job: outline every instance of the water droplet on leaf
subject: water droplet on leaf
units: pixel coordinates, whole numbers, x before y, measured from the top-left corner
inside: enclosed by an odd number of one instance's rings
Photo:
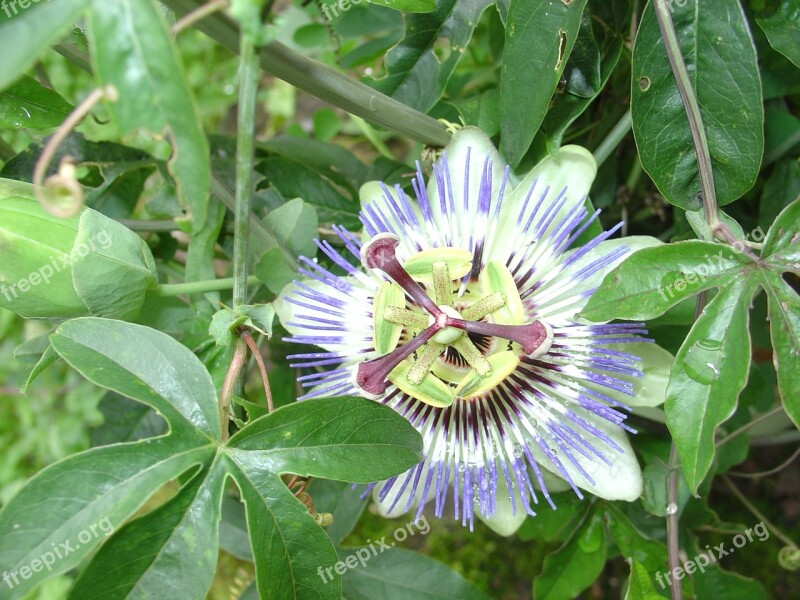
[[[696,341],[687,351],[684,363],[686,372],[692,379],[704,385],[710,385],[716,381],[720,374],[720,367],[724,354],[721,341],[706,339]]]

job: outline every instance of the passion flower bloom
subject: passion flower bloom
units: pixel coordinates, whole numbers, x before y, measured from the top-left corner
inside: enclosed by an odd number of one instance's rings
[[[301,273],[308,279],[291,284],[278,303],[278,314],[291,336],[288,341],[321,347],[321,352],[296,354],[294,366],[316,370],[299,378],[309,390],[303,398],[357,394],[386,404],[408,419],[423,437],[425,460],[408,472],[371,486],[382,513],[392,516],[416,508],[418,518],[427,502],[432,500],[436,516],[442,517],[449,496],[455,518],[472,527],[476,514],[501,534],[512,534],[542,497],[553,506],[549,491],[585,490],[607,499],[635,500],[642,493],[641,471],[625,433],[626,404],[635,403],[636,379],[642,376],[639,357],[626,349],[644,346],[642,324],[588,324],[576,317],[605,275],[635,249],[659,242],[651,238],[608,239],[617,227],[574,250],[573,244],[598,216],[588,214],[585,201],[597,168],[589,151],[572,145],[543,161],[517,184],[487,136],[472,127],[458,131],[436,164],[427,187],[419,166],[412,184],[416,200],[409,199],[400,187],[368,183],[362,190],[363,237],[335,227],[344,248],[341,253],[326,241],[317,245],[343,275],[306,258]]]

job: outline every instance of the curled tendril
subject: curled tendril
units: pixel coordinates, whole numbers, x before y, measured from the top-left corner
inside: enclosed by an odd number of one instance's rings
[[[67,218],[78,214],[83,207],[84,197],[82,188],[77,179],[77,171],[74,159],[70,157],[63,157],[57,173],[45,179],[46,173],[59,147],[70,133],[98,102],[104,99],[113,102],[118,99],[118,92],[112,85],[95,90],[73,110],[46,144],[36,164],[33,175],[34,193],[45,211],[59,218]]]

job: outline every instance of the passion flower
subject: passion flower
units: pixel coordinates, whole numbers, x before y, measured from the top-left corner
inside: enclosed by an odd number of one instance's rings
[[[426,187],[420,167],[412,182],[416,202],[399,188],[370,183],[361,190],[367,198],[360,215],[364,236],[334,228],[346,250],[341,253],[325,241],[318,248],[345,273],[339,276],[311,259],[303,259],[305,280],[293,282],[278,303],[278,312],[294,343],[318,345],[323,351],[293,355],[295,366],[317,370],[299,379],[310,390],[303,398],[356,394],[380,401],[407,418],[423,436],[425,460],[408,472],[371,486],[383,514],[394,515],[416,508],[417,518],[430,500],[440,518],[451,494],[454,517],[471,527],[476,514],[503,535],[513,533],[541,496],[553,505],[549,490],[585,490],[608,499],[634,500],[642,493],[641,471],[625,433],[626,403],[635,404],[635,380],[642,376],[640,359],[622,345],[647,342],[642,324],[587,324],[576,316],[606,274],[635,249],[659,242],[651,238],[608,239],[617,227],[574,249],[573,245],[600,213],[588,214],[585,200],[597,169],[590,152],[571,145],[543,161],[516,185],[498,152],[481,131],[468,127],[457,132],[437,163]]]

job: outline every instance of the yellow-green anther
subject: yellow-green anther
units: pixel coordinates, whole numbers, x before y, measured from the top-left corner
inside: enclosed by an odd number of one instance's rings
[[[447,263],[444,261],[435,261],[432,266],[432,271],[436,304],[440,305],[453,306],[452,293],[452,281]]]
[[[485,377],[492,371],[492,367],[489,361],[485,358],[481,352],[469,338],[468,336],[462,336],[453,344],[454,348],[459,352],[464,359],[481,377]]]
[[[467,374],[454,392],[455,397],[467,400],[484,394],[492,390],[505,380],[517,367],[519,363],[519,359],[517,353],[510,351],[505,351],[490,356],[488,359],[491,365],[492,369],[491,373],[485,377],[480,376],[474,368]]]
[[[461,311],[462,316],[465,320],[474,321],[479,320],[501,308],[506,304],[505,295],[501,292],[495,292],[482,298],[468,307]]]
[[[452,280],[459,279],[470,273],[472,265],[472,253],[462,248],[451,248],[447,247],[425,250],[415,254],[403,263],[403,268],[414,280],[426,283],[433,282],[433,264],[442,260],[447,264]]]
[[[434,362],[441,354],[447,346],[434,341],[430,341],[424,346],[423,350],[418,356],[408,373],[408,381],[414,385],[419,385],[429,372]]]
[[[395,306],[389,306],[384,310],[383,318],[390,322],[398,325],[416,329],[425,329],[430,324],[427,316],[415,311],[409,310],[405,308],[399,308]]]
[[[453,389],[431,373],[427,373],[421,383],[413,386],[408,380],[408,373],[411,367],[409,358],[398,365],[389,375],[388,379],[402,391],[412,397],[432,406],[442,408],[450,406],[454,401]]]
[[[494,322],[505,325],[522,325],[525,321],[525,311],[514,278],[506,266],[502,263],[495,261],[488,262],[479,277],[482,288],[485,292],[502,292],[505,298],[505,305],[494,312],[493,317]]]
[[[386,319],[385,314],[388,308],[405,308],[405,293],[396,283],[384,282],[375,295],[373,303],[373,320],[374,324],[373,339],[375,350],[381,354],[387,354],[394,350],[399,342],[402,332],[402,325]],[[428,325],[426,320],[424,327]]]

